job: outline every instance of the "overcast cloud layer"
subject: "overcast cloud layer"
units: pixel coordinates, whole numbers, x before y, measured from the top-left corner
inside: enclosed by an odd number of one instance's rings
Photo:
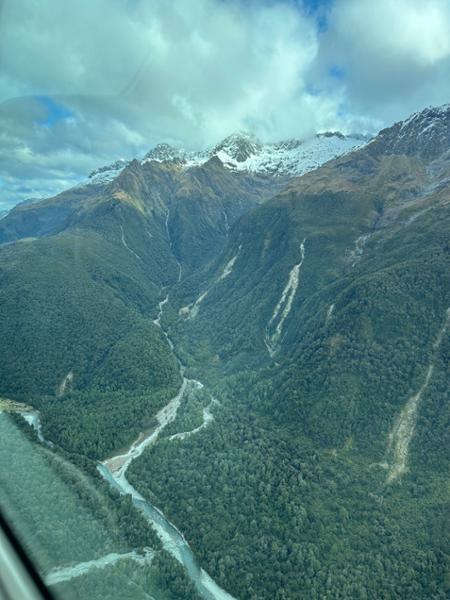
[[[441,104],[450,101],[450,2],[446,0],[306,0],[245,2],[237,0],[5,0],[0,4],[0,210],[26,198],[52,195],[83,179],[93,168],[117,159],[141,155],[159,141],[177,142],[192,148],[210,144],[236,130],[247,129],[266,139],[302,138],[323,130],[372,132],[430,104]]]

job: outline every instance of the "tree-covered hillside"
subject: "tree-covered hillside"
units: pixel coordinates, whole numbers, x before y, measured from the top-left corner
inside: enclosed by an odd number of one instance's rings
[[[448,155],[412,145],[399,152],[393,146],[390,130],[367,147],[332,162],[290,184],[282,194],[243,217],[232,227],[228,244],[214,261],[179,285],[171,295],[179,317],[171,323],[182,355],[200,379],[208,380],[223,404],[209,430],[183,440],[161,442],[131,466],[133,484],[160,504],[176,523],[184,525],[188,539],[218,581],[240,598],[446,598],[450,589],[448,469],[449,392],[450,222],[448,182]]]
[[[154,323],[158,302],[171,284],[223,245],[230,223],[280,187],[281,179],[229,173],[218,160],[211,160],[203,166],[185,171],[173,164],[134,161],[110,183],[75,188],[54,198],[15,208],[0,224],[0,304],[1,394],[28,401],[41,409],[46,435],[66,448],[98,458],[129,443],[139,432],[153,426],[152,416],[175,394],[180,382],[177,363],[160,329]]]
[[[159,292],[159,288],[145,276],[145,270],[137,260],[128,261],[128,254],[121,245],[108,243],[96,233],[59,234],[30,242],[25,241],[4,247],[1,252],[0,329],[2,395],[28,401],[43,410],[45,432],[64,447],[96,457],[101,457],[114,448],[131,440],[145,425],[150,426],[153,414],[167,402],[180,383],[176,362],[158,328],[152,323]]]
[[[19,207],[0,222],[0,395],[26,401],[40,410],[45,436],[69,453],[96,460],[127,449],[140,432],[152,433],[152,443],[128,465],[127,478],[141,495],[161,509],[182,533],[202,565],[220,585],[238,600],[350,598],[442,600],[450,594],[449,398],[450,304],[450,107],[392,126],[365,146],[293,180],[229,170],[216,157],[199,166],[187,167],[174,160],[131,162],[112,182],[69,192],[37,204]],[[172,400],[173,416],[154,416]]]

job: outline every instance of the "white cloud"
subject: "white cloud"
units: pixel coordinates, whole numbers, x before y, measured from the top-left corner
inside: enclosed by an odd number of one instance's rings
[[[117,158],[138,155],[159,141],[179,141],[192,148],[209,144],[237,129],[249,129],[264,138],[304,137],[316,131],[329,129],[366,130],[389,123],[429,103],[438,104],[450,100],[450,0],[335,0],[328,15],[328,30],[319,33],[314,17],[291,0],[64,0],[4,0],[0,23],[0,148],[0,203],[12,203],[25,196],[28,188],[39,191],[39,178],[43,179],[42,194],[60,191],[62,183],[75,182],[97,166]],[[36,95],[52,97],[61,113],[56,115]],[[330,76],[332,66],[340,68]]]
[[[315,21],[286,2],[223,2],[219,0],[173,0],[148,2],[144,0],[82,0],[62,2],[58,0],[5,0],[2,16],[0,50],[3,59],[0,77],[0,99],[7,100],[15,96],[49,95],[74,114],[41,132],[36,125],[36,112],[44,110],[29,99],[1,106],[0,117],[9,137],[0,148],[3,178],[10,167],[8,157],[14,155],[20,164],[20,147],[27,144],[38,165],[43,163],[37,154],[46,153],[47,159],[64,156],[67,148],[80,156],[67,168],[73,172],[89,162],[91,169],[99,162],[134,153],[164,139],[178,140],[190,146],[199,146],[213,142],[235,130],[249,128],[266,137],[302,136],[336,124],[337,100],[309,93],[307,81],[319,49]],[[8,191],[4,186],[1,193],[4,200]]]
[[[356,0],[344,0],[335,4],[334,19],[334,28],[347,36],[350,44],[357,41],[356,52],[361,48],[364,54],[377,56],[384,62],[390,60],[402,60],[422,66],[432,65],[450,55],[450,3],[446,0],[377,0],[376,2]]]
[[[336,63],[344,68],[348,107],[357,113],[379,118],[387,124],[429,104],[440,104],[450,101],[450,81],[448,77],[450,70],[450,2],[446,0],[337,0],[331,12],[329,22],[330,26],[321,48],[321,61],[327,65]]]
[[[67,2],[44,0],[34,3],[24,0],[6,0],[3,21],[1,51],[4,58],[0,86],[11,97],[12,88],[17,94],[123,95],[131,104],[127,108],[147,111],[147,123],[141,123],[145,131],[148,123],[162,119],[174,123],[169,133],[196,143],[246,125],[247,120],[267,121],[272,127],[283,126],[284,107],[307,95],[305,82],[316,57],[318,46],[315,22],[287,3],[226,3],[219,0],[144,1],[106,0]],[[320,100],[315,98],[315,121],[320,121]],[[294,133],[302,133],[303,125],[296,123]]]

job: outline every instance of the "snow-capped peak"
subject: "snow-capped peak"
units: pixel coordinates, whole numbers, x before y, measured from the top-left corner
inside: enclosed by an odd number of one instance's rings
[[[437,107],[428,107],[421,111],[414,113],[409,117],[380,132],[371,145],[374,150],[378,152],[394,154],[417,155],[426,160],[433,160],[448,150],[450,146],[450,103]]]
[[[141,160],[141,164],[153,161],[161,163],[170,163],[185,170],[205,163],[213,157],[217,157],[225,167],[231,170],[274,175],[300,175],[316,168],[325,162],[359,147],[368,141],[368,137],[356,134],[347,136],[339,132],[327,132],[318,134],[306,140],[290,139],[278,142],[263,143],[250,133],[238,132],[228,136],[213,147],[198,151],[189,151],[164,143],[157,144]],[[116,178],[131,161],[120,159],[112,164],[95,170],[89,176],[88,184],[104,184]]]
[[[112,180],[116,178],[131,161],[123,159],[119,159],[112,164],[100,167],[93,171],[89,175],[89,184],[100,184],[107,183]]]
[[[185,152],[181,149],[176,148],[166,143],[159,143],[146,154],[143,159],[143,162],[153,160],[159,162],[181,162],[185,160]]]
[[[354,149],[368,141],[367,137],[359,135],[346,136],[338,132],[325,132],[304,140],[291,139],[273,143],[263,143],[249,134],[233,134],[214,147],[208,157],[216,155],[226,167],[234,170],[277,175],[299,175],[316,168],[329,160]]]
[[[426,126],[428,130],[430,126],[438,125],[447,121],[450,117],[450,104],[444,104],[444,105],[436,107],[431,106],[416,112],[403,121],[399,123],[401,132],[413,126],[427,122]]]
[[[263,146],[259,140],[254,136],[245,132],[238,132],[228,136],[213,148],[212,154],[219,157],[230,158],[234,161],[239,162],[243,162],[260,152]]]

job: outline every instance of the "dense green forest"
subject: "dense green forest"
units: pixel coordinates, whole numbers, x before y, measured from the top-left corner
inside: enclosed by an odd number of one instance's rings
[[[127,444],[143,429],[151,426],[153,416],[174,394],[180,383],[177,364],[159,328],[152,323],[159,292],[137,260],[128,262],[120,247],[110,243],[97,234],[86,233],[45,238],[29,243],[25,242],[4,247],[1,251],[0,286],[0,348],[2,356],[0,375],[3,395],[27,401],[42,410],[45,433],[66,449],[99,458]],[[71,379],[62,384],[69,373]]]
[[[364,458],[350,443],[339,449],[319,450],[308,438],[285,427],[268,428],[268,420],[249,414],[243,386],[235,382],[220,415],[201,435],[194,435],[182,441],[161,441],[131,465],[128,475],[134,486],[164,510],[173,522],[181,526],[200,561],[216,580],[239,599],[288,598],[396,598],[445,599],[450,591],[448,544],[449,505],[445,473],[417,468],[398,486],[384,487],[386,472],[376,463]],[[228,392],[222,389],[221,398],[226,398]],[[441,449],[440,461],[446,451]]]

